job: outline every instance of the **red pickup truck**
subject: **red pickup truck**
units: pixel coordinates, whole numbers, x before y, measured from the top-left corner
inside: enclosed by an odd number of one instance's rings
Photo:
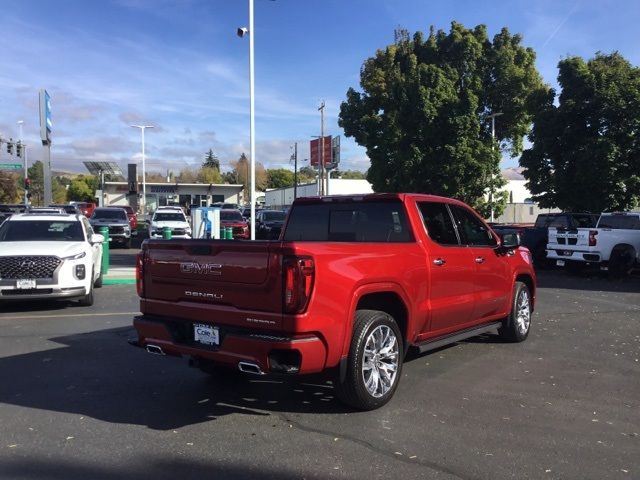
[[[520,246],[517,234],[498,237],[472,209],[457,200],[421,194],[375,194],[360,196],[340,196],[296,199],[278,241],[146,240],[137,259],[137,285],[142,315],[133,320],[139,337],[136,343],[151,353],[191,357],[191,363],[207,371],[228,368],[254,374],[301,375],[322,372],[331,373],[338,397],[348,404],[362,410],[378,408],[390,400],[400,380],[403,360],[409,348],[422,352],[496,329],[505,340],[519,342],[527,338],[535,299],[536,279],[529,250]]]

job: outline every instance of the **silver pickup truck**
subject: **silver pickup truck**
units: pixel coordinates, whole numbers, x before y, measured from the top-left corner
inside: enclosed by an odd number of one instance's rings
[[[109,240],[111,244],[118,244],[126,248],[131,248],[131,230],[126,211],[122,208],[112,207],[101,207],[95,209],[89,220],[95,233],[100,233],[100,228],[106,226],[109,230]]]

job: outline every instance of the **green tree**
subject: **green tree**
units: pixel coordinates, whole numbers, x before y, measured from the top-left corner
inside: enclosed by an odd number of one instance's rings
[[[213,152],[211,148],[207,153],[205,157],[205,159],[202,166],[204,168],[210,168],[215,169],[219,171],[220,169],[220,163],[218,158]]]
[[[35,206],[42,206],[44,199],[43,195],[44,187],[43,163],[40,161],[35,161],[32,166],[28,168],[28,177],[30,180],[30,195],[31,193],[30,203]]]
[[[181,170],[176,178],[176,181],[182,183],[195,183],[197,179],[197,172],[189,168],[185,168]]]
[[[67,189],[65,185],[61,182],[60,177],[53,177],[52,182],[52,195],[53,203],[58,204],[63,204],[67,202]]]
[[[294,173],[287,169],[281,168],[276,169],[270,169],[266,170],[267,178],[267,188],[278,188],[289,187],[294,185]]]
[[[577,56],[559,61],[558,83],[562,89],[556,104],[555,92],[551,91],[544,98],[544,104],[536,114],[530,138],[534,145],[523,153],[519,163],[525,168],[524,175],[535,200],[545,207],[558,207],[563,209],[595,212],[629,209],[637,205],[640,194],[640,146],[637,135],[640,130],[640,69],[632,65],[617,52],[610,54],[597,53],[595,57],[587,62]]]
[[[18,183],[22,180],[18,174],[10,172],[0,171],[0,203],[14,203],[20,200],[21,194],[25,190],[21,189],[18,189]]]
[[[346,170],[344,171],[338,170],[332,172],[332,178],[351,179],[366,179],[366,174],[360,171],[354,170]]]
[[[304,166],[298,170],[298,182],[302,184],[314,182],[318,173],[317,170],[312,167],[308,166]]]
[[[521,45],[521,35],[513,35],[505,28],[490,41],[485,26],[480,25],[471,30],[453,21],[449,33],[432,28],[427,38],[419,31],[410,39],[406,31],[396,32],[396,42],[365,61],[361,71],[361,93],[351,88],[341,106],[339,123],[347,135],[366,148],[371,164],[367,177],[377,192],[415,191],[456,197],[476,206],[481,206],[488,190],[496,190],[504,184],[499,168],[502,149],[514,156],[521,152],[523,139],[529,128],[536,102],[547,89],[535,67],[535,52]],[[494,113],[503,113],[496,122],[496,140],[492,139],[489,115]]]
[[[71,183],[67,191],[68,200],[90,202],[94,201],[96,188],[95,189],[96,179],[92,176],[85,176],[81,175],[71,181]]]
[[[197,175],[197,181],[203,183],[215,184],[219,184],[223,182],[222,176],[217,168],[210,167],[202,167],[199,171]]]

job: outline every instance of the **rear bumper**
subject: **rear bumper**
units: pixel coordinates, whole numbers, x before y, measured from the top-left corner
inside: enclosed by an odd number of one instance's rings
[[[600,253],[601,252],[593,251],[569,250],[561,248],[547,249],[547,258],[554,260],[559,260],[590,263],[598,263],[602,262],[602,257]]]
[[[189,356],[197,360],[206,360],[227,368],[237,369],[240,362],[255,364],[265,373],[306,374],[322,372],[326,365],[327,351],[324,343],[319,337],[312,334],[292,335],[229,327],[218,325],[220,332],[220,345],[215,347],[201,344],[193,340],[194,323],[187,320],[144,315],[134,317],[133,325],[138,334],[138,346],[145,347],[151,345],[160,347],[165,354],[176,356]]]

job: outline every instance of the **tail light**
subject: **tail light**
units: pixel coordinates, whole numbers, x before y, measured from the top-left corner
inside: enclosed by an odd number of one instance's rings
[[[590,230],[589,233],[589,246],[596,246],[597,244],[597,240],[596,235],[597,237],[598,231],[596,230]]]
[[[135,270],[136,278],[136,284],[137,294],[142,297],[144,293],[144,274],[143,270],[144,260],[144,252],[139,252],[136,257],[136,266]]]
[[[311,257],[304,257],[292,256],[284,258],[283,263],[284,286],[283,297],[284,309],[285,313],[303,313],[306,309],[312,292],[315,274],[314,260]]]

